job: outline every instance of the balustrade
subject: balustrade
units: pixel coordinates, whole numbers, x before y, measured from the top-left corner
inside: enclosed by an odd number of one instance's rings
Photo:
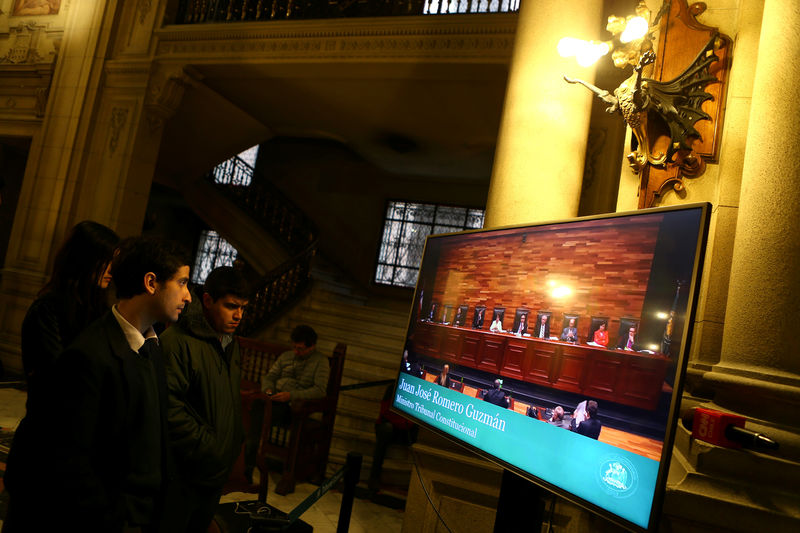
[[[247,21],[262,21],[284,19],[318,19],[348,17],[406,16],[518,12],[521,0],[267,0],[180,0],[175,23],[180,24]]]
[[[270,272],[258,282],[240,326],[239,334],[246,336],[251,335],[296,302],[311,285],[311,270],[317,247],[317,229],[311,220],[268,180],[259,177],[251,166],[238,157],[233,157],[213,169],[206,177],[219,191],[257,222],[293,255],[286,261]]]

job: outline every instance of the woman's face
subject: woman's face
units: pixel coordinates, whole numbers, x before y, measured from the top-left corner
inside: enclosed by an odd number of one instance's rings
[[[106,289],[109,285],[112,279],[111,274],[111,263],[108,263],[105,269],[103,274],[98,281],[98,286],[102,289]]]

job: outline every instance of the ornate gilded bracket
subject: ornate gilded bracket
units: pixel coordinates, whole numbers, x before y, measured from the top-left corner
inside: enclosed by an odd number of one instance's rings
[[[607,112],[619,112],[633,132],[631,152],[626,156],[634,173],[640,174],[639,208],[652,207],[669,188],[679,192],[685,188],[683,179],[701,176],[707,161],[716,161],[724,107],[724,85],[727,76],[730,39],[697,22],[696,17],[705,11],[706,5],[700,1],[688,6],[686,0],[665,0],[652,24],[659,24],[657,55],[652,50],[653,31],[634,42],[616,47],[613,57],[617,67],[634,66],[634,73],[611,93],[586,82],[565,77],[566,82],[583,84],[609,105]],[[610,16],[608,28],[618,38],[624,19]],[[638,15],[647,10],[642,2],[637,9]]]

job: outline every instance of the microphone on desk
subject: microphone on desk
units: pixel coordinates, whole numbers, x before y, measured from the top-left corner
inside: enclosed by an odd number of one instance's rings
[[[778,450],[779,444],[762,433],[752,431],[744,428],[746,418],[738,415],[697,407],[683,413],[682,418],[683,426],[692,431],[692,437],[718,446],[730,448],[749,448],[759,450]]]

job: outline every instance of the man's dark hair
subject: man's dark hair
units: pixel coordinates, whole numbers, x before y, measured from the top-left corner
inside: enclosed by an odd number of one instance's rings
[[[150,237],[131,237],[120,242],[119,251],[112,261],[111,273],[116,287],[116,294],[119,299],[128,299],[145,292],[143,281],[145,274],[153,271],[157,281],[163,283],[174,276],[180,268],[191,264],[188,252],[180,245],[174,242],[162,239]]]
[[[592,400],[588,401],[586,406],[586,410],[589,414],[591,418],[595,418],[597,415],[598,409],[598,405],[596,401]]]
[[[317,340],[317,335],[313,328],[307,325],[298,325],[292,330],[290,337],[293,343],[304,343],[306,347],[310,347],[316,344]]]
[[[214,301],[226,296],[231,295],[237,298],[245,299],[249,299],[250,295],[249,285],[243,273],[238,269],[228,266],[222,266],[211,271],[207,277],[203,288],[203,292],[209,294]]]
[[[502,381],[500,379],[496,379],[493,383],[493,388],[498,389],[500,389],[502,385]]]

